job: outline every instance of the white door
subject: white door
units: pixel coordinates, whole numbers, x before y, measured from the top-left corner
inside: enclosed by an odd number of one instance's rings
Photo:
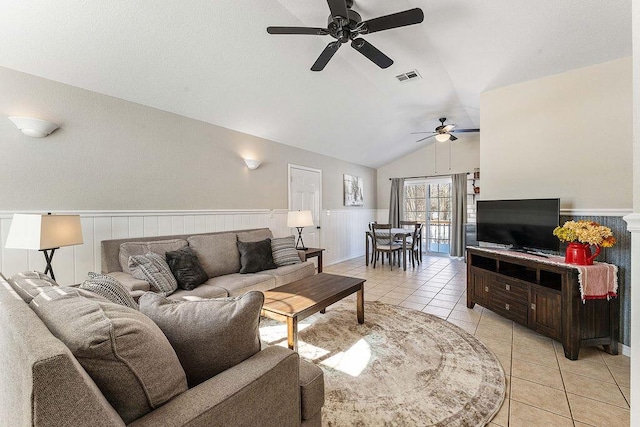
[[[322,171],[320,170],[289,164],[289,210],[310,210],[312,214],[314,225],[313,227],[305,227],[303,231],[303,239],[305,247],[320,247],[320,238],[319,234],[320,226],[321,199],[322,189]],[[297,236],[297,230],[293,228],[292,233]]]

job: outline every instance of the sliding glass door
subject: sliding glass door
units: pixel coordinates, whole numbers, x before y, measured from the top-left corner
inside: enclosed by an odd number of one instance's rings
[[[408,221],[418,221],[424,224],[423,244],[428,252],[449,253],[450,245],[451,216],[451,180],[447,178],[428,178],[421,180],[405,180],[404,197],[404,219]]]

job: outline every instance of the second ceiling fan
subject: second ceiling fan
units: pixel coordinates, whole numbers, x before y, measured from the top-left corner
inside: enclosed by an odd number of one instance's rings
[[[430,135],[421,139],[415,142],[421,142],[429,138],[434,137],[437,141],[442,142],[449,140],[450,141],[454,141],[459,139],[455,136],[451,134],[457,132],[459,133],[480,132],[480,128],[470,129],[456,129],[457,124],[449,124],[445,125],[446,118],[444,117],[439,119],[441,124],[435,128],[435,132],[414,132],[411,134],[424,134],[428,133],[432,135]]]
[[[381,68],[387,68],[394,63],[390,58],[359,36],[371,33],[415,24],[423,22],[424,15],[420,7],[364,21],[356,11],[352,10],[353,0],[327,0],[330,11],[327,28],[269,26],[266,31],[270,34],[323,35],[329,35],[337,40],[328,44],[311,68],[312,71],[322,71],[327,64],[342,44],[346,43],[351,39],[351,46]]]

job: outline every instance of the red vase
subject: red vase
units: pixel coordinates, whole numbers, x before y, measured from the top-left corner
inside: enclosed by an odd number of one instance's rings
[[[599,255],[601,251],[601,247],[596,245],[596,252],[592,256],[590,246],[591,245],[587,244],[574,242],[570,242],[566,250],[565,263],[579,265],[593,265],[593,260]]]

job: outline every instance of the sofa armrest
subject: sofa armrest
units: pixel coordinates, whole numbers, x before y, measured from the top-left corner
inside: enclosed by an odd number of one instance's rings
[[[111,276],[117,280],[131,293],[134,291],[141,291],[145,292],[150,290],[150,284],[146,281],[134,278],[132,275],[127,273],[117,271],[119,272],[112,272],[107,275]]]
[[[137,427],[162,425],[162,427],[187,425],[191,427],[208,426],[299,426],[301,421],[300,408],[299,367],[299,358],[297,353],[285,348],[274,346],[258,352],[252,357],[179,395],[167,403],[128,425]]]

